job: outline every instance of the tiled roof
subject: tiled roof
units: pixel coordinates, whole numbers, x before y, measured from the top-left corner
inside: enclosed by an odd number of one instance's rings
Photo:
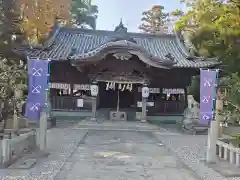
[[[111,39],[122,36],[122,32],[108,31],[93,30],[66,28],[59,28],[56,32],[50,42],[46,43],[46,46],[41,48],[33,48],[29,49],[25,52],[28,57],[42,58],[45,59],[49,58],[53,60],[66,60],[74,57],[81,56],[90,52],[111,41]],[[213,67],[220,63],[213,59],[207,59],[199,57],[192,57],[190,58],[188,53],[184,46],[178,37],[174,35],[155,35],[139,33],[128,33],[124,35],[126,35],[135,43],[140,46],[144,49],[152,56],[149,57],[157,57],[162,60],[166,59],[166,55],[169,54],[173,57],[176,64],[173,65],[173,67],[184,68],[208,68]]]

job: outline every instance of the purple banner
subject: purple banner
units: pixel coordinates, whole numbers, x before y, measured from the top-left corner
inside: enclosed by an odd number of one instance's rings
[[[46,102],[46,95],[48,88],[49,68],[49,61],[45,60],[33,59],[28,59],[28,95],[25,113],[25,116],[32,120],[39,120],[40,118],[40,113]]]
[[[214,107],[214,100],[216,93],[216,85],[218,70],[201,70],[200,73],[200,124],[209,124],[209,122],[213,119]]]

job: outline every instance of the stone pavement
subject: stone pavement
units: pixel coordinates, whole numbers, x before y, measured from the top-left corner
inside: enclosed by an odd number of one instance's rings
[[[201,179],[208,180],[240,180],[240,177],[232,177],[226,178],[221,175],[205,164],[203,160],[206,158],[207,136],[208,135],[183,135],[179,134],[178,136],[165,134],[166,135],[155,133],[154,133],[158,139],[162,141],[166,147],[170,150],[185,164],[196,173],[197,176],[201,177]]]
[[[158,131],[165,132],[165,129],[162,128],[153,124],[147,123],[134,122],[116,121],[105,121],[95,122],[87,120],[85,120],[80,122],[79,122],[76,127],[78,129],[86,129],[91,130],[89,129],[96,130],[120,130],[125,131],[123,130],[130,131]]]
[[[71,127],[66,128],[56,128],[48,130],[48,148],[47,152],[50,153],[48,157],[38,159],[34,167],[30,169],[6,169],[0,170],[0,179],[3,180],[53,180],[57,173],[59,172],[66,161],[73,153],[77,146],[81,142],[85,135],[87,131],[81,130],[75,130]],[[26,158],[28,157],[23,157]]]
[[[204,180],[240,180],[240,178],[225,178],[207,166],[202,161],[206,155],[207,136],[203,135],[183,135],[171,129],[166,129],[150,124],[142,124],[138,122],[126,123],[120,122],[114,123],[104,122],[101,124],[90,122],[82,122],[77,124],[75,123],[58,125],[58,128],[48,130],[48,144],[50,155],[47,157],[37,159],[36,165],[30,169],[10,169],[0,170],[0,180],[79,180],[101,179],[106,180],[110,179],[135,180],[156,180],[198,180],[197,176]],[[187,166],[194,171],[190,171]],[[30,158],[27,156],[23,158]],[[185,164],[183,165],[180,160]]]
[[[168,152],[168,151],[151,132],[124,131],[90,130],[83,144],[80,145],[69,159],[55,180],[114,180],[112,179],[121,180],[198,180],[198,178],[190,171],[176,158]]]

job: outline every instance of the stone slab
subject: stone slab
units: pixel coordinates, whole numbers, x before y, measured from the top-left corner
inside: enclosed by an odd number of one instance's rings
[[[16,163],[15,163],[9,167],[7,168],[12,169],[29,169],[33,167],[36,163],[37,160],[32,158],[25,160],[21,160]]]
[[[227,178],[228,177],[240,177],[240,168],[223,160],[218,160],[216,164],[206,164],[208,167],[213,169],[217,172],[218,172],[222,175]]]

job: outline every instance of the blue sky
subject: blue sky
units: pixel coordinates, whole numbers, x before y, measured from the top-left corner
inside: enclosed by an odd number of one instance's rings
[[[99,12],[97,22],[97,29],[106,30],[112,30],[119,24],[121,17],[122,19],[124,24],[128,29],[128,31],[133,32],[139,32],[138,28],[141,23],[142,12],[151,8],[152,6],[157,4],[162,5],[165,7],[165,11],[171,11],[176,9],[179,8],[183,9],[183,5],[181,3],[180,5],[180,0],[93,0],[93,4],[97,4],[99,8]]]

